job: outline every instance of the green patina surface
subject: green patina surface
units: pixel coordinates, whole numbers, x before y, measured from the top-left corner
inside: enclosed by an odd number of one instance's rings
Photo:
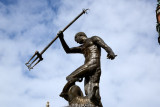
[[[160,34],[160,24],[158,23],[156,27],[158,33],[159,32]]]
[[[159,32],[160,34],[160,23],[157,22],[156,28],[158,33]],[[157,0],[158,4],[156,5],[160,5],[160,0]]]
[[[158,4],[159,6],[160,4],[160,0],[157,0]]]

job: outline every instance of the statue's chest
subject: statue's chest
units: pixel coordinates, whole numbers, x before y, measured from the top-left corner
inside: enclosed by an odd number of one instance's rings
[[[90,50],[90,49],[94,44],[92,40],[91,39],[87,39],[83,45],[82,46],[82,50],[84,53]]]

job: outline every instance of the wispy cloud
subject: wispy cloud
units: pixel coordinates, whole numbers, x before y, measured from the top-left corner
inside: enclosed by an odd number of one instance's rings
[[[102,0],[98,1],[94,0],[78,0],[74,1],[60,0],[17,0],[14,2],[10,0],[5,1],[0,1],[0,76],[0,106],[3,107],[45,107],[46,102],[50,100],[51,106],[58,107],[66,106],[67,102],[58,96],[66,82],[65,77],[81,65],[83,64],[84,60],[83,56],[78,54],[67,55],[62,48],[58,39],[50,48],[49,48],[43,56],[44,60],[31,71],[28,71],[24,64],[28,61],[32,54],[37,50],[41,51],[56,35],[58,31],[63,29],[74,17],[80,13],[83,8],[90,8],[89,14],[81,16],[69,29],[67,29],[64,33],[66,41],[70,47],[77,46],[79,45],[74,41],[74,34],[82,30],[90,37],[96,35],[101,37],[115,52],[118,55],[116,59],[112,61],[106,59],[107,52],[103,51],[101,60],[102,68],[102,73],[100,85],[100,89],[102,100],[104,107],[159,107],[160,103],[160,85],[159,87],[160,79],[159,67],[160,59],[160,55],[159,46],[157,40],[158,35],[155,28],[156,24],[155,10],[156,6],[156,1],[138,0],[129,0],[131,1],[123,0],[119,1],[115,0]],[[81,87],[83,90],[83,83],[78,83]]]

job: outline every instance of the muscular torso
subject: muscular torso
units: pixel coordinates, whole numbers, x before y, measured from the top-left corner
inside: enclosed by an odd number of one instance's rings
[[[88,40],[87,38],[82,46],[81,45],[82,52],[85,58],[85,63],[91,63],[94,64],[92,63],[96,64],[95,63],[99,65],[100,64],[100,60],[101,50],[100,46],[98,46],[98,45],[94,43],[92,38],[88,38]]]

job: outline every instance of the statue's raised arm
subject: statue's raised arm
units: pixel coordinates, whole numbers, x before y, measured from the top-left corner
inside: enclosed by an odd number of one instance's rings
[[[64,35],[62,31],[59,31],[58,36],[59,34],[59,38],[63,47],[63,49],[64,49],[66,53],[82,53],[81,47],[80,46],[78,47],[69,48],[69,47],[65,41],[64,39]]]

